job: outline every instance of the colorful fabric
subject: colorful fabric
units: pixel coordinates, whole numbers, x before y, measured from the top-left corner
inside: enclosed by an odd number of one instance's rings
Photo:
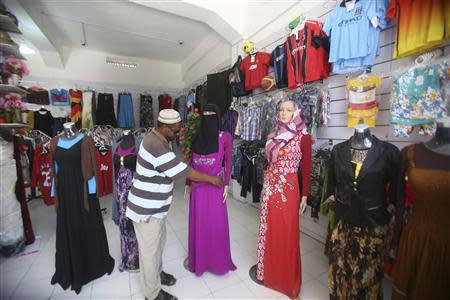
[[[375,127],[375,120],[379,110],[377,101],[376,100],[376,88],[380,87],[382,79],[380,76],[363,76],[365,77],[360,77],[349,80],[346,84],[346,88],[348,92],[349,101],[348,110],[348,127],[354,127],[359,123],[360,119],[363,119],[365,124],[369,125],[371,127]]]
[[[135,232],[133,226],[133,222],[126,217],[126,211],[128,199],[128,194],[132,185],[133,177],[133,172],[122,166],[118,172],[116,184],[117,189],[118,189],[116,201],[119,214],[119,224],[122,258],[119,267],[119,271],[135,271],[139,269],[139,251]]]
[[[70,105],[70,100],[68,91],[64,89],[51,89],[50,92],[51,104],[54,106],[66,106]]]
[[[413,1],[409,0],[392,0],[388,9],[387,18],[391,20],[397,18],[397,26],[396,45],[393,56],[395,58],[419,54],[426,51],[430,50],[443,43],[450,38],[450,3],[446,0]]]
[[[420,125],[425,128],[423,125],[427,125],[433,127],[436,120],[440,118],[448,116],[447,102],[443,96],[441,89],[442,83],[449,79],[448,75],[449,65],[443,63],[441,64],[434,64],[409,70],[397,76],[394,83],[391,98],[391,122],[394,124],[396,136],[408,136],[410,127]]]
[[[76,90],[70,89],[69,92],[71,104],[71,112],[70,117],[71,115],[71,121],[76,124],[77,128],[80,129],[81,127],[82,101],[82,92],[78,90]]]
[[[304,22],[304,27],[299,30],[297,36],[294,34],[289,37],[288,38],[285,44],[286,51],[288,55],[286,64],[288,79],[288,87],[291,89],[295,89],[301,84],[315,81],[327,78],[331,69],[331,67],[328,61],[328,55],[329,41],[322,29],[322,23],[312,20],[308,20]]]
[[[243,140],[252,141],[261,139],[261,107],[251,104],[250,104],[240,113],[240,135]]]
[[[328,273],[328,283],[331,300],[346,299],[382,299],[383,295],[382,282],[384,277],[383,266],[386,247],[384,242],[388,226],[384,225],[373,227],[364,227],[354,226],[343,220],[339,220],[331,233],[329,258],[330,258]]]
[[[268,69],[270,62],[271,54],[262,52],[258,52],[251,55],[246,56],[241,63],[240,68],[241,71],[245,72],[245,89],[248,91],[261,87],[261,82],[262,78],[268,74]]]

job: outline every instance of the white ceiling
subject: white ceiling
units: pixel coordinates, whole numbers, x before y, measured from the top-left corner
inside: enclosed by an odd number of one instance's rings
[[[19,0],[20,3],[38,26],[56,48],[66,47],[71,48],[84,48],[109,53],[120,56],[126,56],[139,57],[176,63],[181,63],[201,42],[205,38],[210,35],[219,35],[207,25],[194,20],[171,14],[124,0],[94,1],[54,0]],[[87,43],[86,47],[80,46],[83,39],[82,28],[82,22],[85,28]],[[178,41],[183,41],[183,45],[179,45]]]

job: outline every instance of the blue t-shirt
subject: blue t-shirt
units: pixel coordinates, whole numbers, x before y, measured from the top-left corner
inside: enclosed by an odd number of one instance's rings
[[[376,58],[379,54],[380,41],[380,37],[381,29],[387,28],[387,21],[385,17],[389,4],[389,0],[374,0],[373,3],[376,13],[378,20],[378,25],[379,26],[375,27],[369,22],[368,41],[369,49],[372,49],[365,57],[361,57],[348,59],[343,59],[336,61],[333,65],[333,72],[338,74],[342,74],[364,70],[365,68],[374,64]],[[374,48],[377,51],[373,51]]]
[[[371,36],[370,29],[372,17],[378,16],[376,2],[385,0],[361,0],[356,2],[352,10],[348,11],[344,3],[331,12],[326,21],[323,30],[330,39],[330,49],[329,62],[333,63],[343,59],[365,58],[368,54],[378,51],[373,46],[373,40],[370,42]]]

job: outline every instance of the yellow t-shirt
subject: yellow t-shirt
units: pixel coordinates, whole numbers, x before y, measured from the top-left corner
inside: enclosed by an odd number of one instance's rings
[[[449,0],[428,0],[424,1],[412,0],[392,0],[388,11],[387,18],[392,19],[397,14],[397,32],[396,43],[393,57],[396,58],[419,54],[429,50],[441,44],[450,37],[450,4],[445,2]]]

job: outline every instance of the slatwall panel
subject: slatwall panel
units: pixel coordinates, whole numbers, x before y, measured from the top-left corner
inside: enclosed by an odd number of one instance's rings
[[[402,148],[410,144],[428,140],[430,137],[419,136],[416,128],[409,138],[403,138],[395,137],[393,133],[393,127],[390,123],[390,97],[393,81],[392,72],[410,66],[414,63],[415,57],[411,57],[395,60],[392,59],[395,43],[395,23],[382,30],[380,38],[380,49],[379,54],[372,69],[372,74],[382,76],[383,78],[381,87],[377,89],[376,95],[379,105],[380,110],[376,122],[376,127],[371,129],[371,132],[380,139],[391,142],[399,148]],[[322,87],[329,90],[331,103],[331,119],[328,126],[318,129],[316,145],[320,145],[332,139],[333,145],[346,140],[353,135],[355,129],[347,127],[347,107],[348,103],[345,88],[346,82],[350,77],[347,75],[341,75],[333,74],[321,84]],[[326,238],[326,233],[327,221],[326,217],[321,216],[318,221],[314,221],[310,216],[309,206],[303,217],[301,217],[301,227],[302,231],[315,238],[324,242]],[[282,36],[278,33],[274,33],[263,40],[255,43],[256,49],[271,53],[276,46],[285,42],[287,35]],[[322,22],[325,22],[327,15],[334,9],[326,9],[319,5],[316,9],[305,15],[307,19],[317,19]],[[450,56],[450,44],[443,47],[445,56]],[[253,91],[253,95],[264,94],[265,92],[260,89]],[[273,75],[273,69],[269,69],[269,75]],[[237,187],[233,187],[233,192],[237,192],[236,188]],[[242,197],[236,197],[242,201]],[[246,55],[241,53],[243,57]]]
[[[409,138],[394,137],[393,127],[390,123],[390,95],[393,81],[392,72],[410,66],[414,64],[415,57],[409,57],[393,61],[392,56],[395,45],[395,24],[391,24],[381,32],[380,39],[380,49],[379,54],[372,69],[372,74],[381,76],[383,77],[382,86],[377,89],[376,95],[380,110],[376,122],[376,127],[371,130],[373,134],[382,140],[389,141],[401,149],[409,144],[428,140],[430,137],[418,136],[418,128],[413,132]],[[349,75],[342,75],[332,74],[328,79],[323,82],[322,87],[329,90],[331,103],[331,119],[327,127],[320,128],[317,135],[318,145],[322,141],[333,140],[333,144],[346,140],[353,135],[354,129],[347,127],[347,107],[348,103],[345,86],[347,80],[351,78]],[[262,51],[271,53],[276,46],[285,42],[287,36],[274,33],[263,40],[255,43],[256,48]],[[319,5],[316,9],[306,14],[307,19],[317,19],[322,22],[325,22],[327,15],[334,9],[327,9]],[[445,55],[450,55],[450,45],[443,46]],[[253,92],[253,95],[264,94],[262,90],[258,89]],[[272,67],[269,71],[269,75],[273,75]]]

